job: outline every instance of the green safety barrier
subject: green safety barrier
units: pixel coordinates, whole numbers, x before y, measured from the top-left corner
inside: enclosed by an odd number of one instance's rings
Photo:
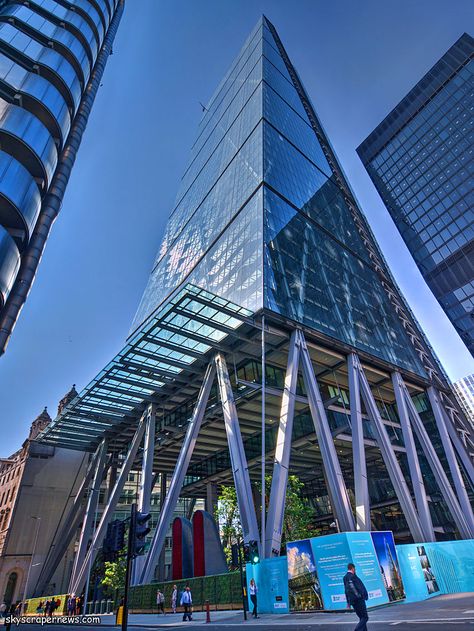
[[[171,597],[174,583],[178,589],[178,595],[177,606],[180,607],[180,595],[188,584],[191,589],[194,607],[204,610],[206,601],[210,602],[211,609],[242,609],[242,601],[241,581],[239,572],[230,572],[224,574],[163,582],[131,587],[129,605],[130,609],[137,611],[157,611],[156,594],[158,588],[162,591],[165,597],[165,609],[171,609]],[[119,602],[121,595],[118,591],[117,598]]]

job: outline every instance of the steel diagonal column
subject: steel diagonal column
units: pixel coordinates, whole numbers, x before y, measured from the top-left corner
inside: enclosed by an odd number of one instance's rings
[[[443,415],[448,433],[451,439],[453,445],[463,466],[471,485],[474,486],[474,465],[472,455],[469,451],[469,447],[464,445],[455,427],[453,418],[447,413],[446,409],[440,400]]]
[[[347,361],[350,403],[350,409],[352,432],[353,465],[354,469],[355,496],[356,510],[356,524],[357,530],[370,531],[371,526],[370,509],[370,502],[368,486],[363,426],[360,396],[359,375],[356,365],[356,358],[354,354],[350,354]]]
[[[409,527],[411,533],[415,542],[420,542],[424,540],[424,536],[420,521],[408,487],[399,464],[394,450],[385,426],[381,417],[367,379],[361,365],[358,357],[356,355],[356,362],[360,378],[361,395],[367,412],[374,425],[378,444],[401,507]]]
[[[107,526],[115,510],[125,482],[133,464],[145,430],[145,414],[141,418],[119,475],[105,507],[100,522],[94,535],[90,546],[83,563],[77,573],[76,579],[71,591],[76,594],[81,592],[85,582],[88,569],[92,564],[105,535]]]
[[[100,487],[102,482],[107,456],[107,441],[103,439],[100,446],[94,477],[87,502],[84,519],[80,535],[78,547],[75,557],[72,573],[69,586],[70,593],[74,593],[72,588],[76,581],[77,575],[84,561],[87,551],[87,547],[91,538],[99,500]]]
[[[407,454],[408,464],[420,522],[424,535],[424,541],[436,541],[429,507],[426,492],[418,458],[416,447],[409,416],[408,403],[405,396],[405,392],[406,388],[401,376],[398,372],[394,372],[391,377],[394,390],[398,414],[402,430],[404,442]]]
[[[345,483],[338,458],[332,434],[313,368],[311,359],[303,333],[298,329],[296,338],[299,342],[303,373],[309,405],[322,458],[327,481],[328,492],[333,510],[342,531],[354,531],[355,527],[353,515]]]
[[[139,582],[143,584],[152,581],[155,568],[166,537],[182,486],[197,439],[216,372],[214,362],[211,362],[208,366],[188,428],[180,452],[167,494],[161,510],[159,519],[150,548],[147,554]]]
[[[40,595],[44,594],[44,590],[50,581],[56,569],[65,553],[83,518],[83,503],[85,492],[87,488],[95,470],[100,451],[100,445],[90,463],[71,507],[59,531],[55,536],[53,544],[49,551],[34,590],[34,593]]]
[[[215,361],[226,432],[237,499],[243,534],[243,538],[245,542],[252,540],[259,542],[260,539],[249,474],[247,461],[243,445],[236,408],[225,359],[219,352],[215,357]]]
[[[282,398],[279,427],[276,441],[275,456],[269,505],[266,527],[265,546],[264,555],[268,558],[274,554],[278,556],[280,552],[285,506],[291,448],[295,404],[299,361],[299,346],[297,342],[297,334],[295,329],[291,335],[284,388]]]
[[[471,528],[469,522],[469,516],[464,513],[458,501],[430,439],[422,420],[417,411],[414,403],[404,383],[402,381],[403,392],[410,417],[422,448],[430,466],[443,497],[449,509],[459,531],[463,538],[468,539],[474,536],[474,532]],[[472,510],[470,513],[472,520]]]
[[[142,466],[140,478],[140,482],[138,500],[138,511],[144,513],[149,513],[151,509],[151,496],[153,485],[153,471],[155,440],[156,418],[156,408],[155,404],[149,404],[147,411]],[[133,563],[133,585],[138,581],[142,572],[145,560],[144,556],[138,556]]]
[[[464,516],[468,523],[469,529],[473,534],[470,536],[474,536],[474,522],[472,510],[459,466],[451,439],[449,435],[443,410],[439,394],[434,387],[428,388],[428,395],[442,443],[456,491],[458,500],[463,512]]]

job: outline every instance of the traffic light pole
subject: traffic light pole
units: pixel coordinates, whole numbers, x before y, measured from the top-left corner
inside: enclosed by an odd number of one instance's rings
[[[131,507],[130,523],[127,549],[126,570],[125,579],[124,596],[122,622],[122,631],[127,631],[128,619],[128,608],[129,590],[131,574],[134,541],[135,539],[136,515],[137,508],[136,504],[132,504]]]
[[[242,558],[242,543],[239,539],[238,544],[239,566],[241,583],[242,599],[243,606],[244,620],[247,621],[246,598],[246,592],[245,588],[243,575]]]

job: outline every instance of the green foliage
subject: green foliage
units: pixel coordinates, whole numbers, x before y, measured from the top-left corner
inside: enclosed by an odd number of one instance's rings
[[[307,498],[303,496],[304,483],[295,475],[289,475],[286,495],[285,514],[283,527],[282,540],[283,545],[287,542],[319,535],[319,531],[314,525],[314,512]],[[224,550],[228,564],[230,564],[231,556],[231,545],[238,542],[242,537],[242,532],[235,488],[231,486],[222,486],[215,515],[221,535]],[[265,480],[265,501],[267,508],[270,495],[272,476],[268,475]],[[259,493],[261,492],[261,484],[257,485]]]
[[[242,537],[242,530],[240,521],[240,517],[237,505],[237,499],[235,487],[231,486],[222,486],[215,513],[215,518],[219,528],[221,536],[224,551],[228,565],[230,565],[231,559],[231,548],[232,544],[237,543]]]
[[[106,589],[108,595],[112,595],[116,589],[123,590],[125,585],[126,563],[126,554],[121,553],[121,555],[117,561],[113,562],[108,561],[104,562],[104,574],[100,584]]]

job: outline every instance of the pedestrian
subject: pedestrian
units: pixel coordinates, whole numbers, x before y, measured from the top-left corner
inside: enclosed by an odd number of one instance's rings
[[[178,592],[177,585],[173,585],[173,588],[171,598],[171,605],[172,611],[175,615],[176,613],[177,602],[178,596]]]
[[[251,578],[249,588],[249,592],[251,601],[253,605],[253,609],[252,614],[255,618],[259,618],[257,611],[257,597],[258,589],[255,581],[254,578]]]
[[[56,601],[53,597],[50,601],[49,610],[49,616],[51,619],[56,608]]]
[[[74,594],[71,594],[67,602],[67,615],[70,616],[74,616],[76,611],[76,598]]]
[[[163,592],[162,593],[160,589],[158,589],[156,595],[156,602],[158,607],[158,611],[164,614],[165,614],[164,607],[165,598]]]
[[[5,602],[2,602],[1,606],[0,604],[0,617],[3,618],[6,616],[7,604],[6,606]]]
[[[359,622],[353,631],[367,631],[368,613],[367,614],[366,602],[368,599],[368,594],[365,586],[361,579],[356,574],[355,564],[349,563],[348,566],[348,570],[344,578],[344,583],[345,593],[348,605],[352,607],[359,619]]]
[[[186,587],[182,594],[180,604],[184,607],[183,620],[185,622],[187,618],[190,622],[192,619],[192,594],[189,586]]]
[[[47,599],[44,606],[44,610],[43,615],[45,616],[49,615],[49,613],[51,602],[49,599]]]
[[[6,631],[10,631],[11,630],[12,618],[13,617],[15,613],[16,606],[13,602],[8,609],[7,607],[7,618],[9,621],[5,623],[5,627]]]

